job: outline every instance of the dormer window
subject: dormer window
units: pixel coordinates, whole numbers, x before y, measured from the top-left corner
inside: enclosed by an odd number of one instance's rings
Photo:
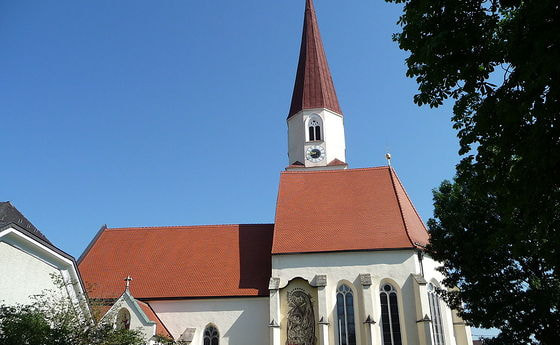
[[[309,120],[308,125],[308,141],[318,141],[322,140],[322,131],[321,120],[318,116],[314,116]]]

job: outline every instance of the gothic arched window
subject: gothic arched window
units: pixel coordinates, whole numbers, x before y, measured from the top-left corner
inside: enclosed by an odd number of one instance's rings
[[[356,336],[355,327],[354,308],[353,293],[350,287],[344,284],[337,289],[337,336],[338,341],[337,345],[356,345]]]
[[[322,140],[322,136],[321,125],[320,118],[319,120],[316,116],[313,118],[311,118],[308,124],[308,137],[309,141],[315,141]]]
[[[428,286],[428,296],[430,309],[432,320],[432,328],[434,343],[434,345],[444,345],[443,325],[441,313],[440,300],[435,287],[431,282]]]
[[[131,321],[130,312],[125,308],[121,308],[118,313],[117,315],[116,324],[116,328],[118,329],[122,329],[126,330],[130,329],[130,319]]]
[[[210,325],[205,328],[203,340],[204,345],[219,345],[219,333],[216,327]]]
[[[382,329],[383,345],[402,345],[401,332],[400,327],[398,303],[397,296],[397,292],[391,284],[386,283],[381,285],[380,293],[381,309],[381,325]]]

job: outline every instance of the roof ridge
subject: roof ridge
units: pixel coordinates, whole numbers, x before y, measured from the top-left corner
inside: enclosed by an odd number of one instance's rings
[[[397,204],[399,208],[400,217],[403,223],[404,229],[407,237],[412,246],[416,246],[415,245],[411,238],[408,228],[406,220],[404,216],[403,208],[399,197],[396,188],[395,182],[392,171],[393,170],[390,166],[389,169],[389,173],[391,182],[397,203]]]
[[[427,230],[423,221],[411,200],[409,196],[401,182],[398,176],[392,167],[389,167],[391,176],[391,179],[395,193],[405,228],[406,234],[409,240],[413,246],[418,247],[425,247],[419,243],[415,242],[410,234],[409,230],[409,226],[404,216],[403,208],[402,206],[402,202],[396,190],[395,180],[399,185],[405,196],[408,202],[412,208],[415,214],[418,218],[424,229],[427,233]]]
[[[187,225],[165,226],[148,226],[128,227],[106,228],[105,230],[111,231],[116,230],[116,231],[135,230],[146,230],[155,229],[153,230],[162,229],[183,229],[188,228],[186,229],[203,228],[221,228],[241,226],[257,226],[270,225],[274,225],[274,223],[237,223],[235,224],[217,224],[195,225]]]

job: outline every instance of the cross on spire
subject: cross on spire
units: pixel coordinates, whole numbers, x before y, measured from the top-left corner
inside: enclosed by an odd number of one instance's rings
[[[133,279],[129,274],[124,280],[126,283],[126,291],[129,291],[130,283]]]

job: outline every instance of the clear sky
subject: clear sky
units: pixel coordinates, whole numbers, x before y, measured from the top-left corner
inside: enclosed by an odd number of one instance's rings
[[[279,174],[288,164],[286,122],[297,64],[303,19],[304,0],[187,1],[107,0],[86,1],[64,0],[20,1],[0,0],[0,128],[2,133],[0,183],[0,201],[10,201],[57,246],[78,258],[103,223],[113,227],[273,222]],[[345,119],[348,161],[351,168],[386,165],[384,154],[390,150],[395,168],[425,222],[433,213],[431,190],[444,179],[452,178],[458,158],[458,143],[450,123],[451,112],[449,104],[440,109],[420,108],[411,102],[418,85],[405,76],[404,54],[391,39],[401,8],[380,0],[315,0],[322,36]]]
[[[101,0],[91,1],[0,1],[0,112],[3,143],[0,153],[4,166],[0,174],[0,201],[12,201],[53,243],[78,258],[103,223],[112,227],[273,222],[279,174],[287,165],[287,117],[297,64],[303,19],[304,0],[188,1]],[[316,0],[317,12],[327,55],[345,118],[348,162],[352,168],[385,165],[384,152],[391,151],[394,166],[425,221],[432,215],[432,189],[444,179],[452,177],[457,159],[458,144],[450,122],[450,107],[439,109],[419,108],[411,102],[417,83],[405,77],[405,55],[391,39],[401,8],[378,0]]]
[[[112,227],[273,222],[279,174],[287,165],[287,117],[295,75],[303,20],[304,0],[186,1],[106,0],[0,1],[0,113],[3,144],[0,149],[3,165],[0,174],[0,201],[11,201],[56,245],[78,258],[103,223]],[[391,39],[401,8],[380,0],[315,0],[327,55],[345,118],[348,162],[352,168],[385,165],[384,152],[391,151],[394,166],[425,221],[433,211],[431,190],[444,179],[452,178],[458,158],[457,140],[450,121],[450,105],[441,109],[419,108],[411,101],[418,85],[405,76],[405,55]]]

